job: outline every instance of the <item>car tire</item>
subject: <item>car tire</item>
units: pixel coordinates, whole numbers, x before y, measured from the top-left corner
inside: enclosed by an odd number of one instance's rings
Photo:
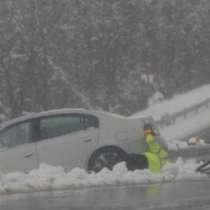
[[[88,171],[93,171],[97,173],[98,172],[104,168],[109,168],[107,169],[112,170],[114,165],[118,163],[126,160],[126,153],[121,149],[117,147],[104,147],[106,148],[102,148],[94,152],[89,161],[88,167]]]

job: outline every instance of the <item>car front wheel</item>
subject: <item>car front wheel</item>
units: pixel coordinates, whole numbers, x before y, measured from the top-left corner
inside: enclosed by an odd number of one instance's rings
[[[114,165],[125,160],[125,156],[126,156],[125,152],[120,149],[116,147],[107,147],[96,151],[92,156],[90,159],[88,166],[88,171],[91,171],[98,172],[105,167],[109,169],[110,170],[112,170]]]

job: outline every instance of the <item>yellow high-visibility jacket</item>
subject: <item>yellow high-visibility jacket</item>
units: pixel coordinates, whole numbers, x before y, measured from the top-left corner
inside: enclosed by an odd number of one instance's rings
[[[153,135],[152,134],[148,134],[145,140],[146,140],[148,147],[147,151],[144,154],[146,157],[148,161],[148,166],[151,171],[156,173],[160,172],[161,168],[165,165],[168,160],[168,155],[167,151],[163,148],[161,146],[158,142],[156,142]]]

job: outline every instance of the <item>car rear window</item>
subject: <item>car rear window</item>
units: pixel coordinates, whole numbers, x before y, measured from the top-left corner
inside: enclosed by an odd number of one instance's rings
[[[84,124],[85,128],[89,128],[93,127],[94,128],[98,128],[99,126],[99,121],[97,117],[89,115],[85,115],[87,116],[84,116]]]

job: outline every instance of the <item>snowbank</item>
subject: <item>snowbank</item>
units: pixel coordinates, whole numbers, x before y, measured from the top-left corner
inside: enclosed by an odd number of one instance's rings
[[[88,174],[85,170],[78,168],[74,169],[67,174],[62,167],[55,167],[44,164],[40,165],[39,169],[33,170],[28,174],[18,172],[7,174],[2,174],[0,180],[0,193],[8,193],[25,192],[36,191],[55,190],[72,189],[84,187],[97,187],[113,185],[126,185],[130,184],[151,183],[155,183],[167,181],[187,179],[201,179],[207,176],[199,173],[195,173],[195,169],[197,168],[198,164],[193,160],[189,160],[185,163],[182,159],[178,159],[175,163],[171,163],[165,166],[160,174],[153,174],[148,170],[136,170],[132,172],[127,170],[126,166],[124,162],[117,164],[112,171],[104,169],[98,173],[94,173]]]

